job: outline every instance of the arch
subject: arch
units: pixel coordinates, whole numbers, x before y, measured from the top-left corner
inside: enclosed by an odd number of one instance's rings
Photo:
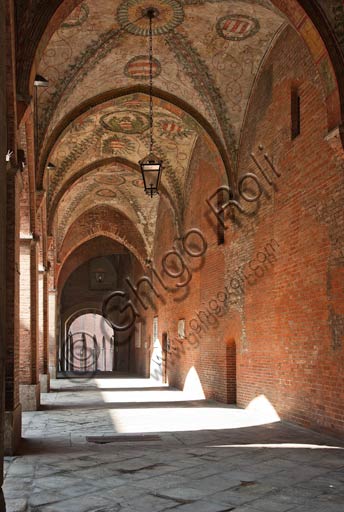
[[[94,314],[99,315],[111,328],[111,325],[105,317],[103,317],[100,307],[89,305],[80,305],[76,305],[75,308],[69,309],[63,318],[65,331],[68,332],[70,327],[76,319],[77,320],[81,316],[88,314]]]
[[[143,261],[147,256],[146,246],[141,234],[136,227],[127,216],[115,208],[99,204],[88,209],[74,221],[67,231],[61,246],[58,250],[58,263],[63,262],[73,249],[80,245],[80,240],[88,240],[100,235],[104,235],[117,241],[126,247],[136,256],[139,261]],[[119,229],[115,232],[112,230],[115,225]],[[95,218],[92,217],[95,213]]]
[[[64,132],[73,121],[93,108],[103,103],[133,94],[138,93],[149,95],[149,87],[147,86],[138,84],[138,85],[120,89],[114,89],[95,96],[85,101],[71,111],[68,115],[63,118],[53,130],[48,139],[42,152],[39,162],[38,179],[38,187],[42,189],[44,178],[44,171],[55,145]],[[171,104],[177,107],[192,117],[205,131],[215,144],[220,154],[227,173],[228,181],[230,185],[234,185],[234,174],[225,148],[221,140],[214,129],[208,121],[191,106],[187,103],[174,95],[154,87],[153,92],[154,97]]]
[[[48,236],[52,236],[52,232],[55,215],[60,202],[71,187],[81,178],[104,166],[118,163],[131,168],[135,172],[139,174],[141,172],[138,164],[136,164],[124,158],[115,156],[117,157],[111,157],[96,161],[82,168],[71,176],[58,191],[53,200],[52,204],[49,209],[47,226],[48,232]],[[178,228],[180,229],[180,221],[179,216],[175,210],[173,201],[169,193],[161,183],[160,188],[162,195],[166,197],[174,210],[176,215],[176,219],[178,224]]]
[[[112,327],[96,306],[82,304],[65,311],[61,319],[59,344],[60,366],[62,371],[85,371],[84,363],[87,364],[86,368],[91,367],[92,371],[97,370],[106,371],[106,361],[104,366],[104,360],[100,359],[101,350],[104,346],[102,341],[105,340],[105,351],[109,354],[111,350],[110,345],[113,338],[114,332]],[[82,342],[83,336],[87,346],[86,355],[81,355],[80,348],[80,342]],[[86,316],[82,324],[87,324],[72,329],[74,323]],[[78,345],[79,347],[79,354],[75,359],[75,350],[78,354]],[[92,314],[93,318],[87,316]],[[71,339],[68,333],[72,334]]]
[[[142,266],[144,266],[146,258],[141,257],[137,251],[135,247],[131,246],[125,239],[113,234],[112,232],[106,231],[99,231],[99,232],[86,236],[79,241],[74,247],[74,248],[69,250],[64,257],[63,262],[59,261],[57,265],[57,270],[56,281],[58,281],[61,268],[61,266],[71,254],[75,250],[86,242],[100,236],[104,236],[110,238],[126,247],[138,260]]]
[[[286,17],[303,38],[309,47],[312,43],[309,37],[310,32],[318,39],[317,44],[322,47],[324,57],[328,58],[335,75],[336,87],[335,94],[328,101],[329,118],[331,122],[329,129],[341,125],[344,117],[344,78],[343,71],[344,63],[343,56],[331,27],[325,14],[322,9],[317,3],[306,0],[271,0],[273,5]],[[18,71],[18,88],[24,100],[29,104],[29,95],[32,90],[37,63],[48,42],[59,25],[83,0],[53,0],[49,2],[39,3],[40,16],[36,16],[36,11],[32,9],[27,9],[17,18],[22,20],[23,26],[18,29],[19,48],[25,49],[18,58],[20,73]],[[305,23],[311,24],[310,31],[305,29]],[[26,31],[24,27],[30,32],[30,38],[26,37]],[[321,68],[323,58],[316,64]]]
[[[125,255],[127,252],[127,248],[112,238],[100,234],[80,245],[66,258],[60,268],[59,274],[59,278],[57,282],[57,289],[62,290],[65,283],[73,272],[81,265],[94,258],[113,254],[122,251]]]

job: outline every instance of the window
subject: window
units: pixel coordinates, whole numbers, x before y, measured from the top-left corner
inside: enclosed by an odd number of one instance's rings
[[[301,103],[299,91],[296,89],[292,89],[291,92],[291,138],[294,139],[301,133]]]
[[[182,339],[186,338],[185,337],[185,319],[180,319],[178,322],[178,337]]]
[[[153,345],[157,340],[158,342],[158,317],[154,317],[153,322]]]
[[[218,245],[224,244],[225,239],[224,237],[225,233],[224,222],[224,210],[219,213],[219,216],[217,222],[217,241]],[[223,190],[219,190],[217,194],[217,206],[218,212],[222,206],[224,201],[223,194]]]

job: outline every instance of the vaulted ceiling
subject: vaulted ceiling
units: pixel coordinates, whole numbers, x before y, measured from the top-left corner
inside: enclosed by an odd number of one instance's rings
[[[156,8],[159,14],[153,22],[154,76],[154,132],[156,143],[155,151],[163,160],[162,194],[172,206],[178,219],[182,219],[190,163],[197,140],[201,136],[215,141],[228,172],[235,172],[237,152],[250,94],[264,57],[287,22],[269,0],[86,0],[65,15],[40,52],[37,72],[49,81],[49,87],[38,89],[39,140],[40,146],[40,182],[48,192],[48,216],[59,247],[73,222],[87,209],[96,205],[109,205],[123,213],[136,225],[144,240],[148,253],[152,250],[159,197],[151,199],[145,196],[137,164],[148,152],[149,127],[148,108],[148,20],[144,13],[149,6]],[[56,167],[55,171],[46,171],[45,166],[50,160]]]

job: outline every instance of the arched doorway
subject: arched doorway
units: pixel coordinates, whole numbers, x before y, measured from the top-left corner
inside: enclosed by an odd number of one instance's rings
[[[134,329],[128,329],[124,332],[117,331],[109,319],[105,318],[102,312],[102,305],[106,297],[118,287],[122,288],[124,278],[131,273],[131,256],[127,253],[118,253],[89,259],[84,263],[76,267],[65,281],[59,294],[59,322],[58,369],[61,377],[69,377],[73,375],[88,377],[106,373],[135,371],[131,357],[133,351],[131,345],[134,341]]]
[[[113,329],[103,316],[95,312],[83,313],[65,324],[64,340],[61,344],[60,351],[60,371],[71,371],[82,374],[91,371],[95,373],[112,372],[117,370],[120,365],[118,341],[116,337]]]

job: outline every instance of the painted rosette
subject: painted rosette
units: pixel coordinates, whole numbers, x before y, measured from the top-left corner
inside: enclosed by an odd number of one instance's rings
[[[153,21],[153,26],[152,35],[162,35],[174,29],[184,21],[184,11],[182,5],[176,0],[126,0],[120,4],[117,13],[117,20],[121,27],[128,32],[134,35],[145,36],[149,35],[149,24],[147,16],[144,16],[144,12],[150,8],[155,8],[159,15]]]

